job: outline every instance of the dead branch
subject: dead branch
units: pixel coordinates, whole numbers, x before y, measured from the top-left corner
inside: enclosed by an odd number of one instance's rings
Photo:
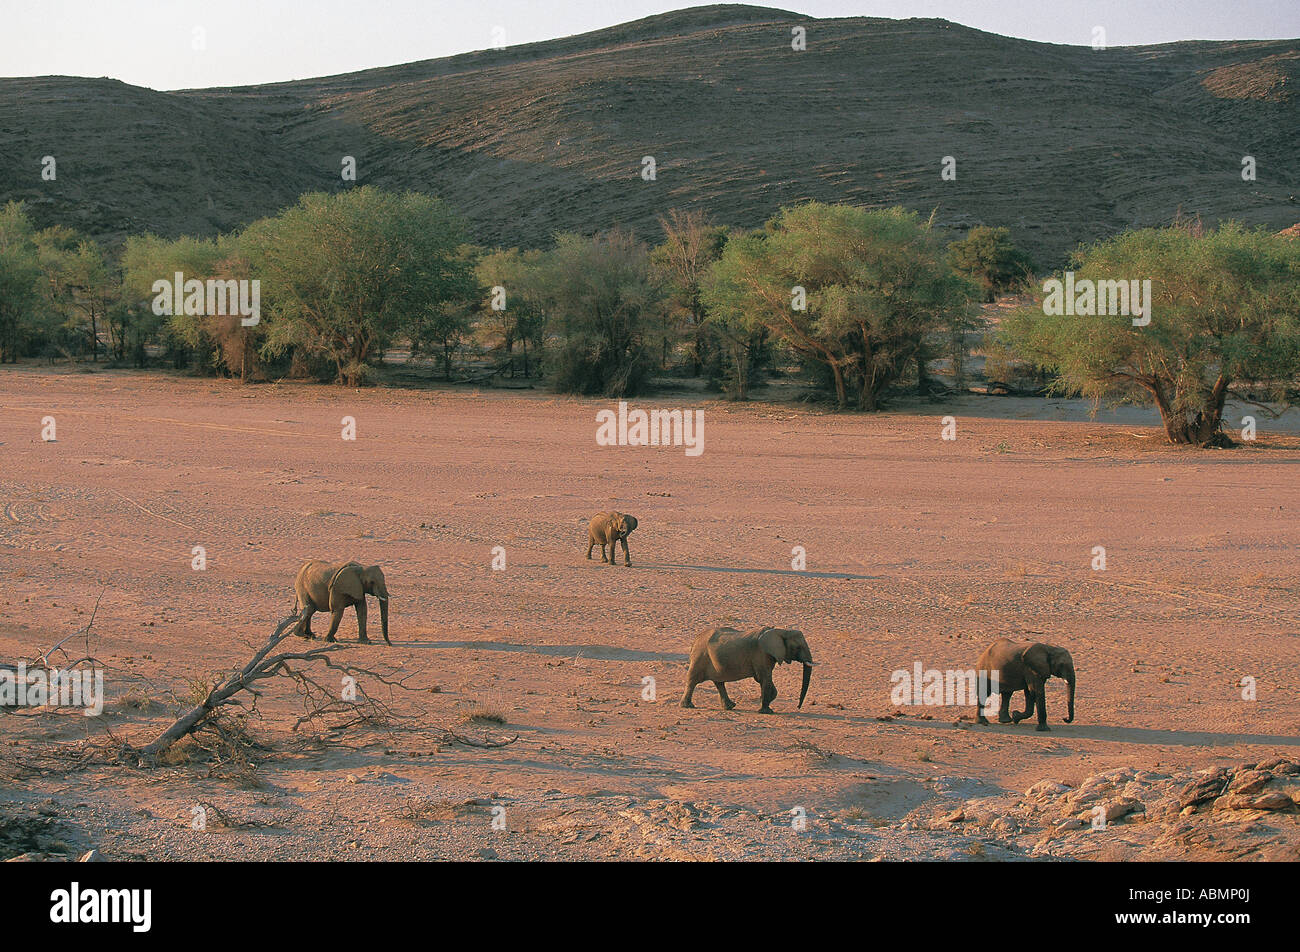
[[[515,742],[520,738],[518,734],[503,740],[477,740],[447,728],[442,739],[447,743],[458,743],[471,747],[483,749],[497,749],[505,747]]]
[[[300,651],[278,650],[284,640],[294,635],[302,615],[294,614],[281,621],[265,645],[240,669],[206,692],[202,700],[187,709],[151,743],[137,751],[124,746],[121,753],[136,759],[141,766],[156,766],[160,756],[183,737],[210,730],[225,740],[222,726],[214,715],[233,706],[256,714],[258,694],[257,683],[271,677],[289,678],[303,701],[305,712],[291,727],[296,731],[304,724],[325,719],[334,720],[329,729],[336,732],[365,724],[388,729],[395,721],[417,719],[419,715],[400,715],[389,703],[367,691],[365,685],[383,685],[391,695],[396,690],[418,691],[406,683],[413,675],[397,679],[357,665],[338,661],[332,656],[353,646],[341,643],[326,643]],[[518,740],[518,735],[504,739],[475,738],[449,728],[443,728],[443,741],[483,749],[500,749]],[[328,685],[310,670],[315,665],[351,678],[356,691],[356,698],[341,698],[337,686]]]
[[[85,634],[85,656],[75,661],[64,661],[66,666],[71,667],[87,660],[96,661],[91,654],[90,643],[90,633],[97,615],[98,608],[101,602],[106,589],[102,589],[92,611],[90,619],[85,627],[71,634],[33,659],[32,667],[50,668],[49,656],[56,651],[60,651],[65,643],[80,634]],[[67,652],[63,652],[65,659],[67,659]]]
[[[241,693],[250,691],[256,682],[275,675],[291,660],[310,661],[347,648],[342,643],[329,643],[301,652],[272,653],[284,639],[291,636],[301,616],[293,615],[281,621],[268,641],[245,666],[208,692],[202,701],[185,712],[155,740],[139,751],[139,759],[144,765],[156,765],[158,757],[180,739],[192,733],[216,711],[226,706],[242,704]]]

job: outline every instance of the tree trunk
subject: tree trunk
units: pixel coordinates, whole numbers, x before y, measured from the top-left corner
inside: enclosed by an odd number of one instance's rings
[[[918,347],[915,359],[917,367],[917,395],[921,397],[929,396],[930,392],[930,380],[927,374],[928,351],[924,346]]]
[[[1229,383],[1228,379],[1220,375],[1211,391],[1206,410],[1198,413],[1190,419],[1172,409],[1169,398],[1163,387],[1159,382],[1151,389],[1164,426],[1168,442],[1175,445],[1192,445],[1203,447],[1218,444],[1222,439],[1220,432],[1223,410]]]
[[[838,407],[841,411],[847,409],[847,398],[843,372],[838,362],[833,360],[829,363],[833,373],[835,389]]]

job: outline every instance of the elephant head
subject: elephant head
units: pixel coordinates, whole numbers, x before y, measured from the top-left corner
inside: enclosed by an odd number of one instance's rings
[[[619,538],[625,538],[638,527],[638,520],[633,516],[625,514],[620,514],[615,517],[613,526]]]
[[[1067,683],[1067,696],[1068,714],[1063,720],[1067,723],[1073,722],[1075,714],[1075,698],[1076,676],[1072,657],[1067,649],[1037,642],[1023,653],[1024,663],[1044,680],[1053,676],[1064,679]]]
[[[376,597],[380,604],[382,636],[388,643],[388,608],[389,594],[382,569],[377,565],[365,566],[355,563],[350,563],[338,572],[331,586],[333,593],[345,596],[353,603],[362,601],[368,595]]]
[[[801,708],[810,684],[812,666],[816,664],[812,659],[810,650],[801,631],[789,629],[766,628],[759,637],[759,643],[762,649],[776,664],[797,662],[803,664],[803,674],[801,690],[798,706]]]

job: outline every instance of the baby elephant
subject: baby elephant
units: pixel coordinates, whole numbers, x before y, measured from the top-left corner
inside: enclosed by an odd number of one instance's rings
[[[984,710],[990,684],[1002,695],[998,723],[1018,723],[1030,716],[1032,708],[1037,707],[1037,731],[1049,731],[1046,721],[1045,684],[1052,675],[1067,681],[1068,716],[1063,719],[1068,724],[1074,719],[1076,677],[1072,657],[1066,649],[1042,643],[1015,642],[1005,637],[997,640],[980,655],[977,665],[978,723],[988,725]],[[1025,711],[1010,713],[1011,698],[1017,690],[1024,690]]]
[[[778,694],[771,678],[775,664],[799,662],[803,664],[803,681],[798,705],[801,709],[809,687],[812,667],[815,663],[802,633],[798,630],[763,627],[744,632],[728,627],[720,627],[703,632],[696,638],[690,653],[687,688],[681,702],[683,708],[693,708],[692,697],[695,686],[706,679],[714,682],[724,707],[729,711],[736,706],[726,692],[725,683],[753,678],[761,687],[761,713],[773,713],[769,704]]]
[[[355,562],[332,563],[311,559],[303,565],[295,581],[296,597],[295,610],[301,611],[301,620],[295,633],[310,638],[315,637],[310,628],[311,617],[317,611],[331,611],[332,617],[326,640],[333,643],[345,609],[355,605],[360,643],[369,643],[366,631],[366,595],[372,595],[378,598],[380,606],[382,633],[385,642],[391,645],[388,634],[388,605],[389,595],[382,569],[376,565],[365,567]]]
[[[633,516],[612,511],[598,513],[589,523],[589,543],[586,558],[591,559],[592,548],[597,544],[601,545],[602,562],[615,563],[616,543],[621,541],[625,559],[625,566],[630,566],[630,555],[627,542],[627,536],[638,527],[638,520]],[[605,544],[609,544],[609,558],[605,557]]]

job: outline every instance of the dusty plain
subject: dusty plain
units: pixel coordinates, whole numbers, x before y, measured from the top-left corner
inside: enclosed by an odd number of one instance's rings
[[[1298,812],[1169,803],[1200,771],[1300,758],[1300,531],[1300,439],[1261,416],[1261,439],[1229,451],[1170,448],[1145,412],[1087,414],[1070,402],[971,396],[868,416],[797,406],[654,397],[633,405],[703,408],[705,450],[597,446],[595,413],[611,404],[531,392],[372,389],[182,380],[147,373],[0,370],[0,660],[22,661],[85,628],[99,599],[87,644],[106,670],[104,715],[49,708],[0,714],[0,859],[99,852],[106,859],[741,859],[1300,858]],[[291,682],[267,681],[246,731],[258,742],[245,766],[204,754],[149,770],[113,759],[123,744],[142,746],[172,720],[196,680],[240,666],[292,609],[294,571],[309,556],[383,564],[392,594],[392,646],[355,646],[344,655],[411,688],[383,695],[403,717],[386,727],[293,726],[302,709]],[[1077,720],[1064,724],[1064,685],[1050,682],[1048,734],[1030,725],[976,727],[971,707],[897,707],[890,698],[894,670],[966,668],[998,634],[1059,643],[1073,651],[1079,674]],[[678,706],[691,636],[721,622],[801,627],[819,661],[805,708],[796,711],[798,669],[779,667],[774,716],[758,715],[758,685],[736,684],[731,712],[702,684],[693,711]],[[610,507],[637,515],[630,568],[584,560],[586,518]],[[1101,830],[1072,819],[1099,803],[1116,817]],[[958,439],[941,440],[943,415],[956,416]],[[57,441],[41,441],[44,416],[56,417]],[[357,440],[341,440],[342,417],[356,418]],[[206,549],[206,571],[191,568],[193,546]],[[791,569],[794,547],[806,549],[807,571]],[[1092,569],[1094,546],[1106,547],[1106,571]],[[506,569],[491,569],[496,546],[505,547]],[[1244,677],[1254,678],[1256,700],[1242,700]],[[356,639],[351,611],[339,635]],[[456,739],[512,743],[485,749]]]

